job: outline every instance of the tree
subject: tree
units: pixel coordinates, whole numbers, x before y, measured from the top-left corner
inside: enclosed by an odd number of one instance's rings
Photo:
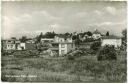
[[[39,36],[37,34],[36,39],[36,43],[39,43],[41,39],[42,37],[43,39],[43,35],[44,36],[42,32],[41,32]]]
[[[92,34],[89,30],[88,32],[86,32],[88,36],[92,36]]]
[[[101,42],[94,42],[90,47],[91,49],[95,51],[95,52],[99,50],[101,46]]]
[[[122,40],[126,42],[127,42],[127,29],[124,29],[122,32],[123,37]]]
[[[25,43],[27,41],[27,37],[26,36],[22,36],[21,40],[20,38],[21,42]]]
[[[117,58],[117,54],[115,49],[114,46],[110,45],[107,45],[103,47],[99,52],[98,57],[97,56],[98,61],[105,60],[116,60]]]
[[[66,36],[70,36],[71,34],[67,32],[68,33],[63,34]]]
[[[109,36],[109,32],[107,30],[106,36]]]
[[[39,38],[42,38],[43,37],[43,33],[41,32],[39,36]]]
[[[49,32],[45,33],[44,37],[47,38],[55,38],[53,37],[57,34],[54,32]]]
[[[79,36],[77,35],[73,35],[72,38],[74,40],[78,40],[79,38]]]

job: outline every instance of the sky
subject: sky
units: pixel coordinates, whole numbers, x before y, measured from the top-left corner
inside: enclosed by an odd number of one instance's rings
[[[114,35],[121,36],[121,33],[123,29],[127,27],[126,23],[127,19],[126,18],[127,14],[126,10],[127,10],[126,4],[127,5],[125,1],[123,2],[122,0],[121,2],[117,1],[106,1],[94,2],[96,1],[90,2],[88,1],[84,2],[55,2],[27,1],[15,1],[9,2],[3,1],[1,4],[2,19],[0,20],[2,21],[1,26],[2,24],[1,32],[2,38],[6,38],[5,39],[12,37],[19,37],[24,36],[33,37],[42,32],[45,33],[49,31],[53,31],[57,33],[74,32],[86,31],[90,31],[92,32],[96,29],[98,29],[102,34],[106,34],[107,31],[109,31],[109,33]]]

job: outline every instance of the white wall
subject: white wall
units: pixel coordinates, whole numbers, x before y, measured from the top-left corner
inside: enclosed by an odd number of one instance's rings
[[[64,54],[66,54],[70,51],[75,49],[75,44],[73,43],[63,43],[64,45],[63,49],[61,46],[62,44],[61,42],[59,45],[59,55],[63,55],[62,54],[61,50],[64,50]],[[72,44],[73,44],[73,45],[72,46]]]
[[[6,44],[6,50],[15,50],[15,44]]]
[[[25,50],[25,43],[20,43],[21,48],[22,50],[22,46]]]
[[[122,42],[121,39],[103,39],[102,42],[101,46],[110,45],[114,45],[115,47],[119,46],[120,47]]]
[[[59,55],[62,55],[62,50],[64,50],[64,54],[68,53],[67,52],[67,44],[66,43],[60,43],[59,46]],[[61,45],[63,44],[64,46],[62,49]]]
[[[57,42],[72,42],[72,38],[67,38],[65,41],[65,38],[63,38],[55,36],[54,41]]]

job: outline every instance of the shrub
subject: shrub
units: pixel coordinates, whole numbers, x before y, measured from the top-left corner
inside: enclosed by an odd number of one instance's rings
[[[90,47],[90,49],[95,50],[93,51],[98,51],[101,45],[101,42],[94,42]]]
[[[104,46],[99,52],[98,57],[98,61],[103,60],[116,60],[117,58],[117,54],[115,49],[114,46],[108,45]]]

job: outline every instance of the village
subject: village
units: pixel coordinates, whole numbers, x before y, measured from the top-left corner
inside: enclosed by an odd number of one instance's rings
[[[76,50],[77,49],[83,48],[90,49],[91,45],[96,42],[100,42],[102,47],[106,45],[112,45],[117,49],[126,48],[126,45],[122,44],[122,37],[115,36],[108,32],[107,31],[105,35],[102,35],[97,29],[93,32],[91,33],[90,31],[86,32],[76,33],[77,32],[70,34],[71,33],[59,34],[55,34],[55,31],[51,32],[51,36],[49,35],[45,35],[47,36],[43,37],[42,33],[36,38],[30,38],[22,37],[22,39],[19,39],[19,40],[13,37],[10,39],[6,40],[2,40],[2,51],[14,54],[14,53],[18,51],[18,52],[23,51],[32,51],[37,50],[41,52],[39,53],[43,55],[41,56],[62,56],[66,54],[67,54],[72,51],[72,52]]]
[[[1,53],[2,57],[2,70],[2,81],[9,81],[13,82],[14,81],[38,81],[36,82],[44,81],[75,81],[89,81],[96,80],[101,81],[99,80],[108,81],[118,80],[122,81],[126,80],[126,67],[127,54],[126,49],[127,51],[126,36],[126,29],[122,31],[122,37],[117,36],[113,35],[107,31],[103,35],[102,33],[96,29],[92,32],[90,31],[77,33],[77,32],[72,33],[56,34],[54,31],[45,33],[45,34],[41,33],[37,36],[34,38],[29,38],[25,36],[21,38],[17,39],[13,37],[10,39],[1,41],[2,45]],[[33,76],[34,77],[29,77],[29,76]]]

